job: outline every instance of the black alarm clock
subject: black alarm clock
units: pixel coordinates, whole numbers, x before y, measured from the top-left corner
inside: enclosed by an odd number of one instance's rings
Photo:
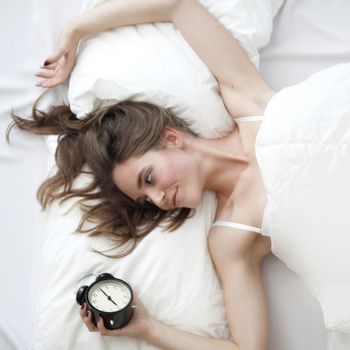
[[[132,318],[134,305],[132,305],[133,297],[133,293],[131,287],[124,281],[115,277],[108,273],[102,273],[96,277],[96,280],[89,286],[84,285],[79,288],[76,295],[76,300],[79,305],[86,303],[87,309],[91,312],[93,324],[97,327],[97,323],[100,316],[103,319],[105,327],[111,330],[120,328],[126,325]]]

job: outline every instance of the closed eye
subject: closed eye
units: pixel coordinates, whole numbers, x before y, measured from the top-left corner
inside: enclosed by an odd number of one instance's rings
[[[148,172],[145,178],[145,183],[148,184],[152,184],[152,176],[153,178],[152,174],[152,170]]]
[[[146,174],[143,179],[143,182],[147,185],[154,185],[153,171],[152,167]],[[141,199],[141,197],[137,197],[135,201],[141,204],[153,204],[153,203],[149,198]],[[145,167],[141,172],[138,177],[137,187],[140,188],[142,187],[142,178],[141,176],[144,171],[145,171]]]
[[[152,185],[153,183],[153,171],[151,170],[146,174],[145,179],[145,183],[148,185]],[[143,202],[143,204],[147,205],[148,204],[153,204],[153,201],[149,198],[147,196]]]
[[[143,203],[145,205],[149,204],[153,204],[152,200],[147,197],[146,197]]]

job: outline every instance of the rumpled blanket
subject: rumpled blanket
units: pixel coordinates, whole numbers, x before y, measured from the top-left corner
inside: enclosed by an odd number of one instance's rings
[[[301,84],[286,88],[277,93],[270,101],[265,112],[263,123],[257,136],[256,145],[257,160],[260,166],[268,197],[267,214],[270,231],[273,253],[300,277],[320,304],[323,312],[325,325],[328,330],[350,333],[350,140],[350,64],[340,64],[315,74]]]

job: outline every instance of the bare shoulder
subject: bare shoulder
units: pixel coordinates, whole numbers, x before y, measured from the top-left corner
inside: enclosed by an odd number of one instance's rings
[[[257,238],[257,234],[253,232],[243,230],[231,227],[213,226],[209,232],[208,243],[211,254],[216,265],[219,261],[235,260],[239,260],[248,256],[252,251],[254,243]],[[232,199],[227,199],[225,203],[223,199],[220,207],[219,205],[216,216],[216,221],[221,220],[236,222],[251,222],[250,214],[250,210],[245,210],[238,205],[234,203]]]
[[[234,261],[247,259],[254,263],[260,262],[262,258],[271,252],[271,242],[269,238],[265,237],[258,233],[231,227],[215,226],[211,228],[208,239],[209,249],[216,266],[220,265],[224,266],[228,261]],[[229,221],[257,227],[261,227],[262,215],[266,202],[263,193],[259,193],[263,190],[257,179],[254,180],[254,174],[248,174],[246,179],[240,184],[240,188],[229,198],[218,196],[218,206],[215,219],[216,221],[221,220]]]
[[[211,257],[219,275],[222,275],[227,268],[232,265],[243,261],[252,266],[260,265],[264,257],[271,253],[271,242],[270,238],[261,235],[257,233],[238,229],[237,228],[227,227],[215,226],[210,229],[208,240],[208,245]]]

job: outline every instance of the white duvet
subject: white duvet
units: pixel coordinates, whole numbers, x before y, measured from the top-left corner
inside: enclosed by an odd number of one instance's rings
[[[257,158],[261,169],[268,196],[268,214],[273,253],[284,262],[288,267],[299,275],[319,302],[322,308],[327,329],[350,333],[350,150],[350,64],[341,64],[315,74],[301,84],[286,88],[275,95],[268,105],[261,128],[257,136],[256,147]]]

